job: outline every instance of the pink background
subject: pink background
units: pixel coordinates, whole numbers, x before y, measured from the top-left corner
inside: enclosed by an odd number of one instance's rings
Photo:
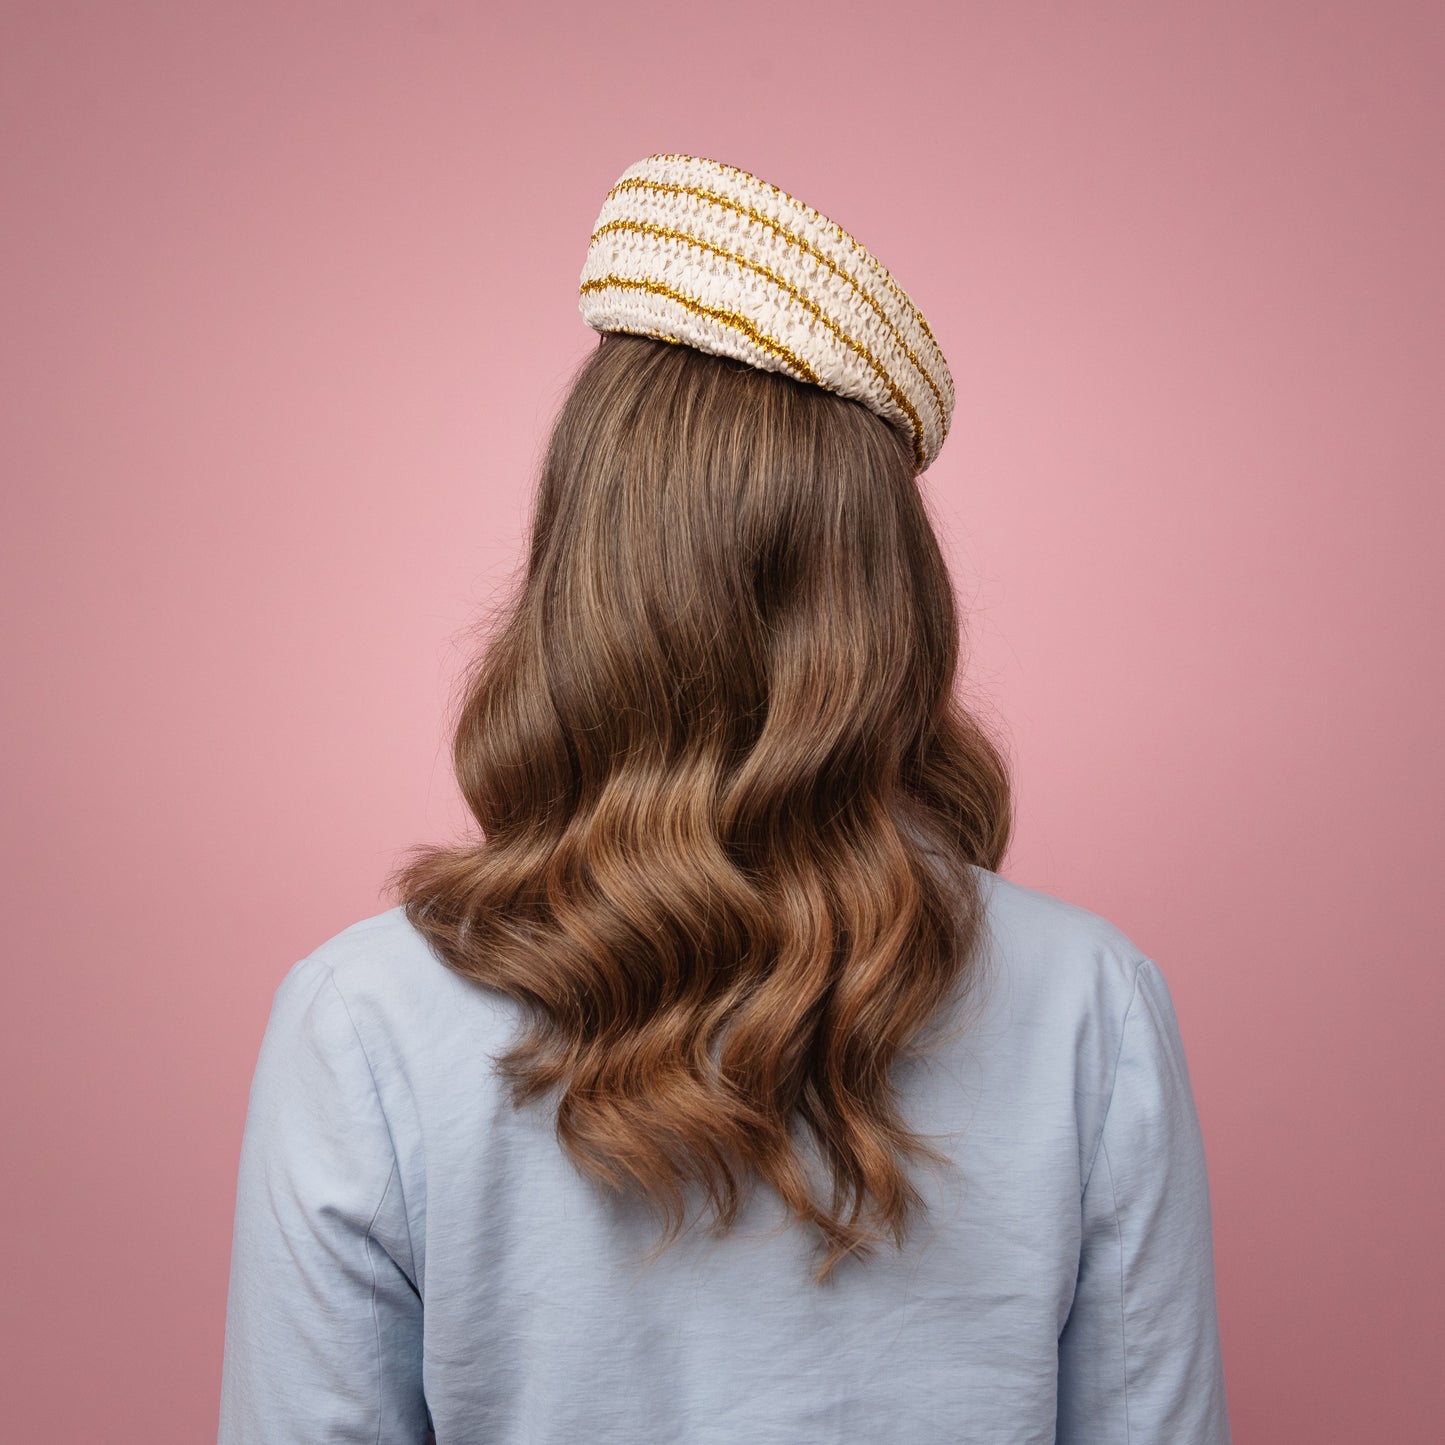
[[[574,291],[592,220],[616,174],[652,150],[700,153],[756,171],[832,214],[886,260],[935,325],[958,382],[955,429],[927,481],[970,619],[972,686],[1008,732],[1022,791],[1010,876],[1106,914],[1162,964],[1179,1008],[1210,1159],[1227,1383],[1239,1442],[1426,1442],[1440,1439],[1442,1312],[1442,521],[1445,397],[1445,25],[1439,5],[1367,4],[560,5],[12,3],[0,22],[3,367],[7,956],[4,1434],[11,1439],[180,1442],[214,1438],[236,1163],[251,1071],[273,989],[290,963],[350,922],[390,905],[378,883],[403,846],[460,825],[444,727],[471,620],[516,564],[537,455],[570,369],[591,344]]]

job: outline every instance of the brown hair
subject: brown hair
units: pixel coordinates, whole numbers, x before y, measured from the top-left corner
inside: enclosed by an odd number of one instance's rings
[[[454,972],[520,1002],[529,1024],[497,1062],[517,1105],[557,1088],[557,1139],[593,1180],[646,1198],[666,1224],[661,1249],[681,1234],[689,1185],[701,1184],[719,1235],[735,1224],[742,1184],[761,1176],[827,1246],[817,1280],[888,1232],[900,1248],[920,1196],[903,1167],[910,1156],[946,1161],[900,1118],[889,1073],[929,1020],[970,983],[983,925],[978,869],[997,870],[1012,831],[1009,764],[955,691],[959,642],[954,593],[903,436],[859,403],[780,374],[655,338],[609,333],[578,369],[556,420],[540,473],[522,583],[465,679],[452,756],[460,787],[485,841],[420,846],[390,880],[410,920]],[[806,1123],[831,1176],[831,1204],[815,1199],[792,1124]]]

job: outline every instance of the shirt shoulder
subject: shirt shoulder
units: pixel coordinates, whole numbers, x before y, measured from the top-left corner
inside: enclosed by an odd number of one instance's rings
[[[1140,966],[1149,956],[1123,928],[1102,914],[1040,889],[1028,887],[998,874],[977,869],[985,901],[984,920],[990,958],[1008,971],[1015,983],[1031,995],[1055,997],[1062,1005],[1108,1007],[1112,1002],[1129,1001]]]
[[[316,945],[291,971],[323,970],[334,985],[373,1064],[380,1074],[400,1067],[403,1057],[455,1043],[469,1055],[489,1056],[502,1051],[512,1039],[522,1008],[513,1000],[452,970],[399,905],[355,921]]]
[[[1023,1091],[1031,1100],[1030,1117],[1055,1119],[1066,1106],[1072,1113],[1081,1179],[1086,1178],[1112,1095],[1128,1017],[1142,984],[1165,986],[1155,963],[1125,930],[1104,915],[1046,892],[991,873],[983,875],[985,945],[978,958],[977,1000],[961,1043],[967,1050],[987,1049],[987,1073],[998,1088]]]

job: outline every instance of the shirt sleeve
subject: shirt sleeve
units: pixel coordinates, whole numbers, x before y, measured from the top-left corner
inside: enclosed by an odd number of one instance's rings
[[[1074,1299],[1059,1341],[1058,1445],[1231,1445],[1217,1316],[1210,1199],[1202,1137],[1176,1014],[1166,981],[1153,960],[1142,959],[1136,971],[1134,993],[1125,1016],[1111,1100],[1083,1193],[1081,1254]]]
[[[366,1054],[328,963],[314,955],[293,966],[276,991],[255,1069],[240,1156],[226,1321],[218,1445],[320,1445],[324,1442],[423,1442],[428,1420],[422,1386],[422,1302],[415,1285],[408,1229],[394,1150]]]

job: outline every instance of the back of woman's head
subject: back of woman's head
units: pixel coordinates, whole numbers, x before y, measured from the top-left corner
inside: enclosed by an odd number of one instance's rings
[[[752,1180],[765,1179],[826,1245],[820,1280],[848,1253],[867,1254],[881,1233],[901,1244],[919,1196],[905,1168],[910,1157],[942,1158],[904,1125],[889,1069],[968,986],[982,945],[979,869],[998,867],[1012,820],[1007,762],[955,693],[959,627],[951,581],[923,502],[908,441],[859,403],[784,375],[651,337],[608,333],[578,371],[553,429],[537,492],[524,581],[468,677],[453,750],[459,783],[483,837],[458,846],[420,848],[393,880],[409,917],[452,970],[523,1004],[527,1026],[498,1062],[518,1104],[555,1090],[558,1139],[589,1177],[650,1201],[676,1240],[695,1184],[726,1232]],[[806,1126],[827,1174],[820,1192],[795,1124]]]

